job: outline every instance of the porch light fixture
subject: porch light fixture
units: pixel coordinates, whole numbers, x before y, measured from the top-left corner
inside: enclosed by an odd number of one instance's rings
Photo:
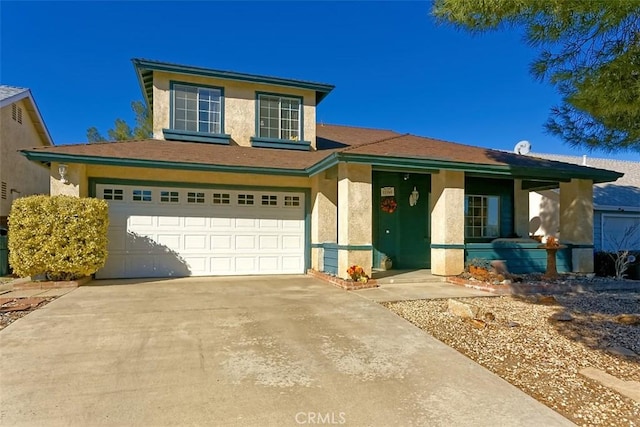
[[[416,187],[414,185],[414,188],[409,197],[409,202],[410,206],[414,206],[416,205],[419,198],[419,193]]]
[[[409,180],[410,176],[410,174],[409,173],[405,173],[403,178],[405,181]]]
[[[59,164],[58,170],[60,177],[60,181],[62,184],[66,184],[69,182],[66,178],[67,170],[68,168],[66,164]]]

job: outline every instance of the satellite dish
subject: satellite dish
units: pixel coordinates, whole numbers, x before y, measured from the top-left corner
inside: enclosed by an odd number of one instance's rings
[[[530,141],[522,140],[515,145],[514,149],[514,153],[522,155],[525,155],[529,153],[531,149],[531,144],[528,142]]]

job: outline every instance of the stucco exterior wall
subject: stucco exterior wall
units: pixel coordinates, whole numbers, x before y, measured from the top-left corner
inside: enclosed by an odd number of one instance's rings
[[[464,211],[465,189],[465,177],[464,172],[442,170],[437,174],[432,174],[432,200],[431,217],[432,231],[431,268],[433,274],[445,276],[458,275],[464,271]]]
[[[589,180],[572,179],[570,183],[560,182],[560,236],[561,242],[577,245],[572,251],[572,257],[573,271],[581,273],[592,273],[594,268],[593,261],[593,182]]]
[[[338,167],[338,240],[339,247],[338,258],[338,276],[347,278],[346,271],[349,266],[355,264],[362,266],[367,274],[371,274],[372,264],[372,229],[371,225],[372,217],[372,172],[371,165],[340,163]]]
[[[0,182],[6,183],[6,199],[0,197],[0,217],[8,216],[11,204],[15,198],[38,194],[49,194],[49,172],[47,167],[38,163],[29,161],[26,157],[19,153],[18,150],[41,146],[46,143],[39,137],[30,115],[27,110],[29,100],[23,99],[16,102],[16,106],[22,109],[22,125],[12,118],[12,105],[7,105],[0,110]]]
[[[170,81],[181,82],[220,87],[224,88],[224,133],[230,134],[233,143],[242,146],[251,146],[250,138],[256,135],[256,92],[264,92],[303,97],[303,139],[311,142],[312,149],[315,149],[316,130],[315,91],[253,83],[160,72],[154,72],[153,105],[154,120],[153,127],[153,136],[157,139],[164,139],[162,128],[170,128]]]
[[[326,243],[337,243],[338,231],[338,223],[337,219],[338,205],[338,192],[337,171],[332,170],[323,172],[312,177],[312,187],[311,244]],[[323,259],[324,253],[322,248],[312,247],[312,253],[311,268],[318,271],[324,271]]]
[[[60,163],[52,162],[50,172],[50,195],[66,195],[78,197],[88,197],[89,193],[88,190],[87,173],[87,166],[83,164],[67,164],[67,171],[65,178],[67,182],[63,183],[59,171]]]
[[[530,221],[529,232],[535,235],[546,236],[559,236],[560,224],[560,197],[558,191],[548,190],[529,193],[529,203]]]

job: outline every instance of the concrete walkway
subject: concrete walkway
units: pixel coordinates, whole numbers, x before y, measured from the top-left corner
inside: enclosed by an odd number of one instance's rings
[[[166,425],[277,426],[316,424],[335,424],[359,426],[563,426],[571,423],[506,382],[374,302],[302,275],[277,277],[180,279],[156,281],[97,281],[77,289],[12,324],[0,332],[0,425],[74,425],[162,426]]]

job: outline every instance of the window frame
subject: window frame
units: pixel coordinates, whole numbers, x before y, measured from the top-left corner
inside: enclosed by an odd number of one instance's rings
[[[169,128],[164,128],[163,132],[165,139],[191,142],[201,142],[221,144],[230,144],[230,135],[226,134],[224,130],[225,126],[225,98],[224,87],[218,86],[171,80],[170,85],[169,97],[170,101]],[[176,86],[181,86],[194,87],[198,89],[216,90],[220,92],[220,114],[219,133],[206,132],[198,130],[196,131],[188,130],[176,129],[175,124],[176,119],[175,115],[176,107]],[[198,129],[200,128],[199,111],[199,101],[197,98],[196,103],[196,121]]]
[[[253,147],[276,148],[282,148],[309,151],[311,148],[311,142],[304,139],[304,97],[296,95],[268,92],[256,92],[255,105],[255,136],[250,139]],[[282,134],[282,108],[281,103],[283,99],[293,100],[298,101],[299,105],[298,116],[298,139],[274,138],[261,135],[261,128],[260,124],[261,114],[261,97],[279,98],[279,102],[278,132],[280,137]]]
[[[465,194],[464,205],[464,235],[465,239],[492,239],[499,238],[501,234],[501,211],[502,201],[500,195],[488,194]],[[486,235],[487,228],[491,225],[487,225],[489,217],[489,199],[495,199],[497,202],[497,214],[496,235]],[[482,198],[483,202],[482,207],[486,206],[487,214],[486,216],[479,216],[479,217],[467,214],[470,204],[469,202],[470,198]],[[469,218],[480,218],[482,222],[480,226],[472,225],[468,225]],[[481,236],[469,235],[468,230],[473,229],[477,229],[479,228],[481,232]]]

